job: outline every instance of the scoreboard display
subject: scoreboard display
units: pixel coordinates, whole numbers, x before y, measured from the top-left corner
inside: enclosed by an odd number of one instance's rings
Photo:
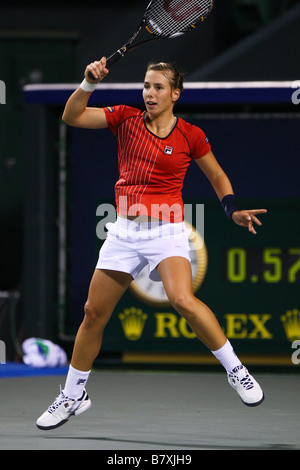
[[[233,283],[254,282],[252,283],[261,282],[272,283],[276,284],[282,282],[287,282],[292,284],[299,281],[300,275],[300,248],[286,248],[274,247],[254,248],[232,247],[224,250],[224,271],[225,279]]]

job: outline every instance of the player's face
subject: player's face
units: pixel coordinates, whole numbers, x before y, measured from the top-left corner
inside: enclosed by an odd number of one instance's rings
[[[147,111],[151,114],[156,116],[164,112],[173,110],[174,103],[178,98],[178,90],[173,90],[171,86],[170,82],[166,76],[162,73],[158,71],[148,71],[145,76],[143,92],[143,97]]]

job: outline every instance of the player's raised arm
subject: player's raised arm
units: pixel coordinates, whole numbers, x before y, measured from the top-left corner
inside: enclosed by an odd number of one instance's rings
[[[107,128],[107,123],[105,113],[102,108],[88,107],[89,98],[99,82],[103,80],[109,72],[106,66],[106,59],[103,57],[100,61],[96,61],[90,64],[86,67],[84,80],[76,91],[71,95],[66,104],[62,117],[63,121],[70,125],[75,127],[95,129],[100,128]],[[89,77],[89,72],[93,74],[94,80]]]

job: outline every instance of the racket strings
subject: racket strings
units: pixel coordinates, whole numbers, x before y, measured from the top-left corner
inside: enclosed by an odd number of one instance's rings
[[[211,11],[213,4],[213,0],[157,0],[151,4],[146,16],[146,25],[151,32],[157,36],[167,37],[180,32],[184,32],[189,30],[197,23],[206,17]]]

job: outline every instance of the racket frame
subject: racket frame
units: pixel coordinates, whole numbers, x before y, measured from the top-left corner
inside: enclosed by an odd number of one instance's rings
[[[124,45],[106,59],[106,67],[108,68],[124,57],[126,53],[133,50],[143,44],[152,42],[156,40],[167,38],[177,37],[182,35],[189,30],[179,32],[169,35],[161,35],[154,32],[150,30],[146,23],[148,13],[152,5],[156,0],[151,0],[147,7],[145,11],[141,22],[136,30],[132,36]],[[138,43],[134,44],[133,43],[143,27],[144,25],[146,29],[153,37],[142,41]],[[214,1],[212,0],[211,3],[211,7],[208,11],[207,15],[199,17],[199,19],[195,23],[190,25],[190,30],[194,30],[199,22],[203,22],[208,15],[211,11],[213,7]],[[89,78],[95,80],[95,78],[91,72],[88,73]]]

